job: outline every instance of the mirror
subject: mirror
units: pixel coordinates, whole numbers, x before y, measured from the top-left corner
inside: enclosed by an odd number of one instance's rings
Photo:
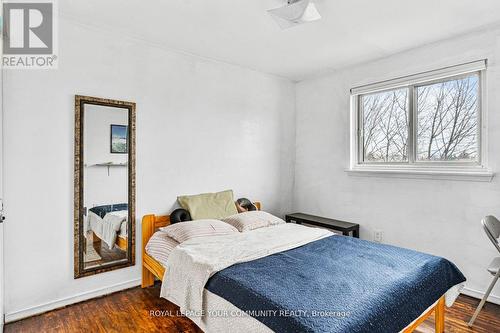
[[[84,96],[75,96],[75,161],[74,222],[75,244],[74,250],[75,278],[135,265],[135,111],[135,103]]]

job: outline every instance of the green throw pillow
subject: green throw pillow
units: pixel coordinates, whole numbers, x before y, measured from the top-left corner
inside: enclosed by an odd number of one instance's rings
[[[238,213],[234,201],[232,189],[220,192],[214,193],[207,193],[195,195],[183,196],[179,196],[177,199],[182,208],[188,210],[193,220],[202,219],[221,219]]]

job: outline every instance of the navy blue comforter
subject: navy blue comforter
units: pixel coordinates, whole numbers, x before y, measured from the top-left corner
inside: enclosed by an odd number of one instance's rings
[[[464,281],[464,277],[454,264],[442,258],[410,250],[342,236],[331,236],[294,249],[252,261],[234,265],[215,274],[207,283],[206,289],[222,297],[277,332],[398,332],[419,316],[451,287]]]

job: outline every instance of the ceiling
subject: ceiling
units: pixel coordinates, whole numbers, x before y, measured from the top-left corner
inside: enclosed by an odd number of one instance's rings
[[[59,9],[62,15],[86,24],[111,29],[158,44],[170,49],[181,51],[281,76],[297,81],[316,74],[381,57],[500,22],[500,0],[420,0],[416,1],[390,0],[313,0],[323,18],[319,21],[282,31],[269,16],[265,10],[283,5],[286,0],[126,0],[66,0],[59,2]]]

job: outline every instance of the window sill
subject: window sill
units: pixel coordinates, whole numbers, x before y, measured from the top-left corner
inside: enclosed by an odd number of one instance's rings
[[[350,175],[355,176],[375,177],[398,178],[423,179],[449,180],[466,181],[490,182],[495,174],[489,169],[480,167],[470,168],[456,168],[424,167],[388,167],[366,166],[356,166],[356,167],[344,170]]]

